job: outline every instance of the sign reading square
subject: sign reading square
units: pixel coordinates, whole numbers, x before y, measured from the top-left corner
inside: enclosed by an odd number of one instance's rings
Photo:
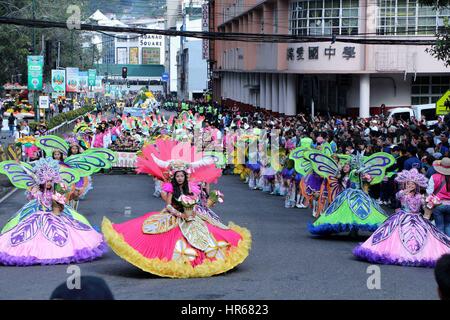
[[[142,64],[160,64],[160,48],[142,48]]]

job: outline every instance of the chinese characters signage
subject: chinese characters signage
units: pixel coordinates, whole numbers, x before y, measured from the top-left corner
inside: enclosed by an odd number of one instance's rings
[[[209,3],[208,5],[207,3],[202,5],[202,31],[207,32],[209,31]],[[208,60],[209,56],[209,40],[207,39],[203,39],[202,42],[202,59],[204,60]]]
[[[344,59],[348,60],[356,58],[356,51],[355,47],[351,46],[346,46],[339,53],[338,49],[334,48],[330,45],[330,46],[322,50],[317,46],[302,46],[295,48],[291,47],[287,49],[287,53],[286,57],[288,61],[312,60],[319,60],[322,56],[329,60],[331,60],[335,57],[339,55]]]

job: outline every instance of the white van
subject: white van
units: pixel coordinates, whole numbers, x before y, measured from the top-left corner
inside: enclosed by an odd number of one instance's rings
[[[438,116],[436,114],[436,104],[423,104],[421,105],[414,105],[409,108],[404,107],[391,109],[387,111],[388,115],[387,118],[390,119],[392,118],[397,119],[409,120],[412,116],[419,120],[424,116],[426,120],[426,125],[429,126],[433,125],[437,123]]]

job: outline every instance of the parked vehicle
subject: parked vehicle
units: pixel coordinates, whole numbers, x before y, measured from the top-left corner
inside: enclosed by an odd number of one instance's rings
[[[424,104],[422,105],[414,105],[409,108],[406,107],[389,109],[387,112],[387,118],[390,119],[394,118],[395,119],[400,119],[407,120],[413,117],[419,120],[423,117],[425,118],[427,126],[431,126],[437,123],[438,116],[436,114],[436,104]]]

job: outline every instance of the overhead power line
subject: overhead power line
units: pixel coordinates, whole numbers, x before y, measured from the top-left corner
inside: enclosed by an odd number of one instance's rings
[[[177,36],[213,40],[237,41],[248,42],[283,43],[316,42],[331,42],[331,36],[312,36],[281,34],[270,34],[248,33],[190,31],[152,29],[148,28],[126,27],[104,26],[89,24],[80,24],[80,29],[74,31],[108,32],[115,33],[147,34],[151,34],[169,36]],[[368,44],[393,45],[423,45],[427,46],[435,44],[435,38],[425,39],[409,39],[378,37],[342,36],[336,35],[336,42]],[[1,16],[0,19],[0,24],[5,24],[39,28],[57,28],[68,29],[67,24],[63,22],[14,18]]]

